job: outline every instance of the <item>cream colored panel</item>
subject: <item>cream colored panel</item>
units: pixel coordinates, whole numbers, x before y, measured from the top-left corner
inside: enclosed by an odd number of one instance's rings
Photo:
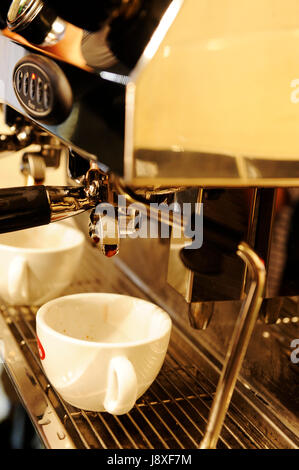
[[[273,158],[286,157],[290,159],[299,159],[299,1],[293,0],[185,0],[178,16],[166,35],[156,55],[140,74],[136,82],[135,108],[133,134],[133,149],[159,149],[179,151],[196,151]]]

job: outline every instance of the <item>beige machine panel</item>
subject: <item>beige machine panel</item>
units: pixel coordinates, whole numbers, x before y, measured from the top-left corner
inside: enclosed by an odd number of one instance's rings
[[[145,184],[182,184],[214,186],[269,186],[298,185],[299,180],[299,3],[295,0],[253,0],[240,2],[236,0],[181,0],[172,2],[135,70],[128,85],[126,135],[126,181],[136,185]]]

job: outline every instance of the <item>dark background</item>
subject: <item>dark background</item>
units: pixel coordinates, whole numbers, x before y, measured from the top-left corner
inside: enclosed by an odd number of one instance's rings
[[[36,433],[32,424],[13,387],[5,371],[2,374],[1,379],[5,392],[9,399],[11,404],[10,412],[7,418],[0,422],[0,450],[9,449],[40,449],[44,447]]]

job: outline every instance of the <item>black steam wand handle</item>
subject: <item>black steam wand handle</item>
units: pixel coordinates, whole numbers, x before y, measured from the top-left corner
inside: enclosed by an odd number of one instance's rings
[[[56,187],[39,185],[41,186],[32,186],[8,188],[0,189],[0,233],[11,232],[43,225],[75,215],[92,208],[99,202],[98,199],[94,199],[87,196],[83,186],[74,187],[64,186]]]

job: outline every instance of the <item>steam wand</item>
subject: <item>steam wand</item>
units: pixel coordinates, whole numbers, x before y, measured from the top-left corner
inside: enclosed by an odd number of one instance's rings
[[[233,334],[228,350],[215,395],[207,424],[206,433],[199,447],[201,449],[215,449],[218,441],[223,424],[243,361],[258,315],[261,306],[263,293],[265,284],[266,273],[264,263],[250,246],[243,242],[238,245],[237,254],[246,264],[252,276],[252,280],[248,294],[243,303]]]

